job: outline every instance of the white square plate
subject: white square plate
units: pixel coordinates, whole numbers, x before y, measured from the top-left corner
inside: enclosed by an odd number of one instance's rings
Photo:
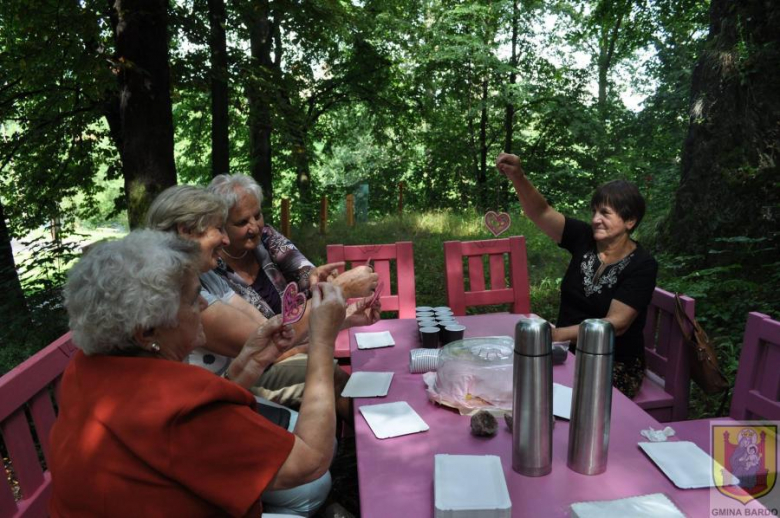
[[[390,403],[373,405],[366,405],[359,407],[361,413],[377,438],[382,439],[416,433],[429,430],[428,426],[417,413],[404,401]]]
[[[355,334],[358,349],[369,349],[393,346],[395,345],[394,339],[389,331],[381,331],[383,332],[359,333]]]
[[[717,463],[705,452],[694,443],[687,441],[676,441],[672,442],[643,442],[637,443],[653,461],[678,488],[683,489],[714,487],[713,469],[723,469],[721,465]]]
[[[646,495],[606,501],[596,501],[571,504],[572,518],[622,518],[626,517],[639,518],[685,518],[685,516],[663,492]]]
[[[500,458],[493,455],[458,455],[436,454],[435,459],[434,487],[435,517],[489,518],[511,518],[511,502]]]
[[[564,386],[557,383],[553,383],[553,414],[558,417],[569,420],[570,418],[572,395],[573,391],[571,387]]]
[[[393,372],[353,372],[341,394],[342,397],[360,397],[364,398],[373,397],[382,397],[387,395],[393,376]]]

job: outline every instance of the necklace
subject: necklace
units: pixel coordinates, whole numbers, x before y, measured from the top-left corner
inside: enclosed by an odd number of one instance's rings
[[[234,260],[240,260],[242,259],[248,254],[249,250],[245,250],[244,253],[238,256],[234,256],[227,252],[227,250],[223,248],[221,251],[223,253],[228,257]]]

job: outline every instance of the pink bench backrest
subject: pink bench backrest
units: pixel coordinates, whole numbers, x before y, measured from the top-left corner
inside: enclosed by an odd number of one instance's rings
[[[374,270],[384,284],[384,290],[380,298],[382,306],[382,311],[397,311],[400,318],[414,318],[416,313],[416,303],[413,250],[411,242],[398,242],[394,244],[364,245],[328,245],[326,250],[328,263],[343,261],[347,263],[348,268],[364,265],[367,260],[371,259]],[[391,261],[395,261],[396,269],[397,286],[395,294],[391,293]]]
[[[673,397],[672,409],[666,409],[662,421],[679,421],[687,418],[689,399],[690,378],[688,353],[683,334],[675,317],[675,294],[656,287],[647,314],[647,318],[644,330],[645,354],[647,369],[664,379],[664,391]],[[695,315],[695,300],[682,294],[681,299],[684,312],[693,319]],[[658,408],[648,400],[639,405],[645,408]],[[655,418],[662,417],[659,413]],[[687,332],[691,332],[690,327]]]
[[[446,281],[448,304],[455,315],[466,315],[466,307],[511,303],[511,313],[530,314],[530,297],[525,240],[524,236],[514,236],[509,238],[467,242],[449,241],[444,243]],[[490,278],[490,287],[486,288],[483,258],[486,254],[489,258]],[[465,290],[463,258],[467,257],[469,276],[469,291]],[[509,255],[509,273],[507,282],[504,258],[505,253]]]
[[[51,396],[56,396],[60,378],[76,349],[71,342],[71,334],[67,333],[57,340],[0,378],[0,431],[21,491],[21,500],[17,502],[5,476],[0,481],[0,517],[47,517],[47,507],[51,489],[50,473],[41,464],[29,420],[31,418],[38,443],[48,466],[50,451],[48,438],[56,416]]]
[[[748,316],[730,411],[730,416],[734,419],[742,420],[755,419],[780,420],[780,358],[780,322],[773,320],[767,315],[752,311]]]

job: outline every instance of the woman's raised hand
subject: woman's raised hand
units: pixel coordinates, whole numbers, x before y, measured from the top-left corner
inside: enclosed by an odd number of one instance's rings
[[[345,298],[365,297],[372,293],[378,283],[379,278],[372,268],[367,266],[359,266],[343,273],[333,280],[332,284],[341,288]]]
[[[337,278],[339,274],[339,268],[344,268],[346,262],[340,261],[341,262],[328,263],[314,268],[309,275],[310,287],[320,282],[331,282]]]
[[[497,156],[496,166],[499,171],[510,179],[510,180],[518,176],[523,174],[523,171],[520,159],[515,154],[501,153]]]
[[[247,340],[238,356],[231,364],[228,369],[228,378],[246,388],[251,387],[268,366],[272,364],[280,355],[288,350],[293,346],[295,333],[291,326],[282,324],[282,315],[276,315],[259,326],[252,336]]]
[[[380,320],[381,303],[378,297],[372,306],[367,306],[373,297],[369,296],[348,305],[346,312],[346,318],[344,322],[344,328],[364,326],[370,326]]]
[[[312,288],[312,296],[310,300],[311,307],[309,318],[310,351],[315,342],[321,342],[333,348],[335,344],[335,340],[345,318],[346,312],[346,305],[340,288],[331,283],[321,282]]]

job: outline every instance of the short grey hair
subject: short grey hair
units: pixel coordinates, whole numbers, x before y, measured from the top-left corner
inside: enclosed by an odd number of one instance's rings
[[[199,235],[204,233],[209,227],[214,226],[220,228],[224,226],[228,216],[228,206],[220,197],[202,187],[187,185],[171,186],[158,195],[151,205],[147,213],[146,224],[148,228],[156,230],[177,232],[179,224],[183,225],[185,230]]]
[[[184,282],[192,276],[198,276],[200,261],[200,249],[198,243],[167,232],[148,230],[136,230],[120,240],[98,243],[70,270],[64,292],[64,297],[74,344],[88,354],[118,354],[137,351],[141,347],[134,342],[133,335],[138,329],[145,330],[176,325]]]
[[[262,206],[263,198],[263,194],[261,186],[251,177],[243,174],[222,174],[213,178],[208,187],[209,191],[216,194],[225,201],[230,210],[236,205],[243,194],[247,192],[255,196],[258,206]]]

